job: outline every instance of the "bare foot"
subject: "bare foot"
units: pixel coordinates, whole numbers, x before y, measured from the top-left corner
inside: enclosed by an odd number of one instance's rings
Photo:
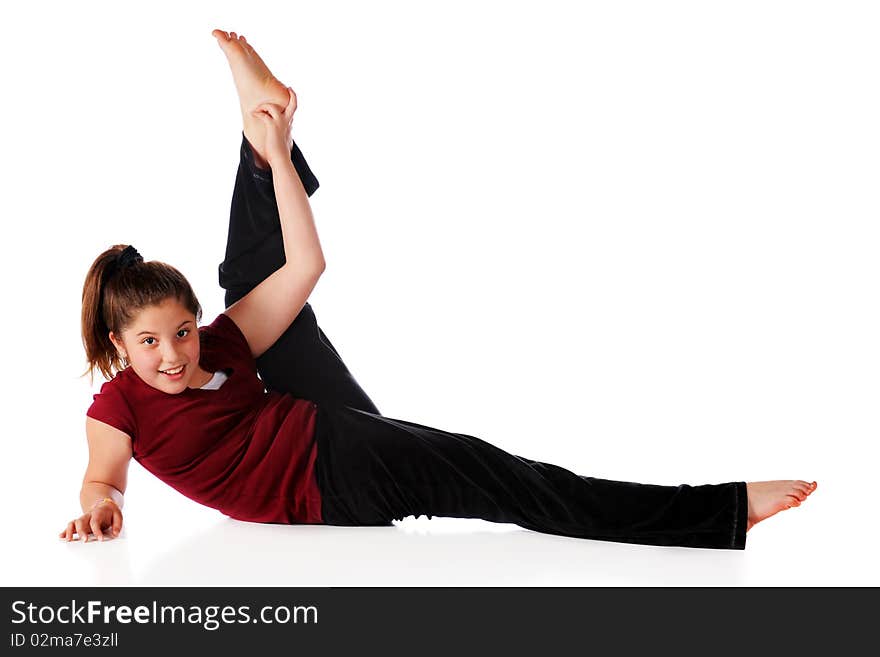
[[[809,483],[801,480],[775,480],[769,481],[747,483],[748,505],[748,516],[747,531],[751,529],[755,524],[793,506],[798,506],[818,487],[816,482]]]
[[[288,104],[290,97],[287,87],[275,77],[244,36],[215,29],[212,33],[227,58],[239,97],[244,127],[243,132],[253,148],[257,166],[268,170],[264,145],[266,128],[261,122],[250,114],[261,103],[274,103],[283,107]]]

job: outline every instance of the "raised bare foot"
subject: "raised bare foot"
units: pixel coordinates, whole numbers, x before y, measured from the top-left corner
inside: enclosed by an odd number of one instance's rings
[[[755,524],[793,506],[798,506],[818,487],[815,481],[811,483],[800,480],[773,480],[775,481],[747,482],[748,506],[748,516],[747,531],[751,529]]]
[[[259,104],[272,103],[285,107],[291,99],[287,87],[275,77],[244,36],[215,29],[212,33],[227,58],[239,97],[244,127],[244,133],[254,150],[258,166],[266,168],[264,144],[266,127],[250,114]]]

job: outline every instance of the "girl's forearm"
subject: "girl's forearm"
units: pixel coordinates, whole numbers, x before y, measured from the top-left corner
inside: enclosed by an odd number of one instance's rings
[[[282,235],[287,265],[323,270],[325,265],[324,258],[308,197],[292,161],[288,157],[283,159],[270,160],[275,194],[279,212]]]
[[[90,510],[95,503],[106,497],[113,499],[120,509],[123,507],[124,499],[123,495],[119,490],[112,486],[98,482],[85,482],[82,486],[80,497],[81,506],[84,513]]]

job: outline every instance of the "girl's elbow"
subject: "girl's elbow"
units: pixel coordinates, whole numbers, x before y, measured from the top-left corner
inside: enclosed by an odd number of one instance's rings
[[[312,257],[307,258],[299,257],[292,260],[289,257],[285,263],[291,271],[296,271],[299,276],[307,275],[320,276],[324,271],[326,267],[326,263],[322,256]]]

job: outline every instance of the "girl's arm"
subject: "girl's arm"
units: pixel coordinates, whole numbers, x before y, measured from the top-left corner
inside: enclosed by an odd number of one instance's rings
[[[272,170],[274,188],[279,213],[286,263],[266,278],[249,293],[224,311],[236,324],[245,337],[255,360],[269,349],[290,326],[299,314],[325,268],[324,258],[307,195],[290,157],[289,146],[290,123],[295,105],[295,97],[291,90],[291,102],[286,109],[268,104],[260,107],[267,127],[266,158]]]
[[[131,438],[124,432],[94,418],[86,417],[86,429],[89,451],[89,461],[84,477],[80,497],[81,506],[84,512],[91,510],[94,504],[106,497],[110,497],[121,510],[123,503],[123,497],[127,484],[128,467],[132,456]]]
[[[127,434],[103,422],[87,416],[86,428],[89,450],[89,460],[80,493],[80,499],[83,515],[69,522],[59,536],[71,541],[75,533],[82,541],[87,541],[90,530],[99,538],[103,538],[103,531],[112,529],[113,535],[118,535],[121,530],[123,517],[121,511],[124,502],[123,495],[126,488],[128,467],[132,456],[131,439]],[[108,498],[113,501],[104,501]]]

